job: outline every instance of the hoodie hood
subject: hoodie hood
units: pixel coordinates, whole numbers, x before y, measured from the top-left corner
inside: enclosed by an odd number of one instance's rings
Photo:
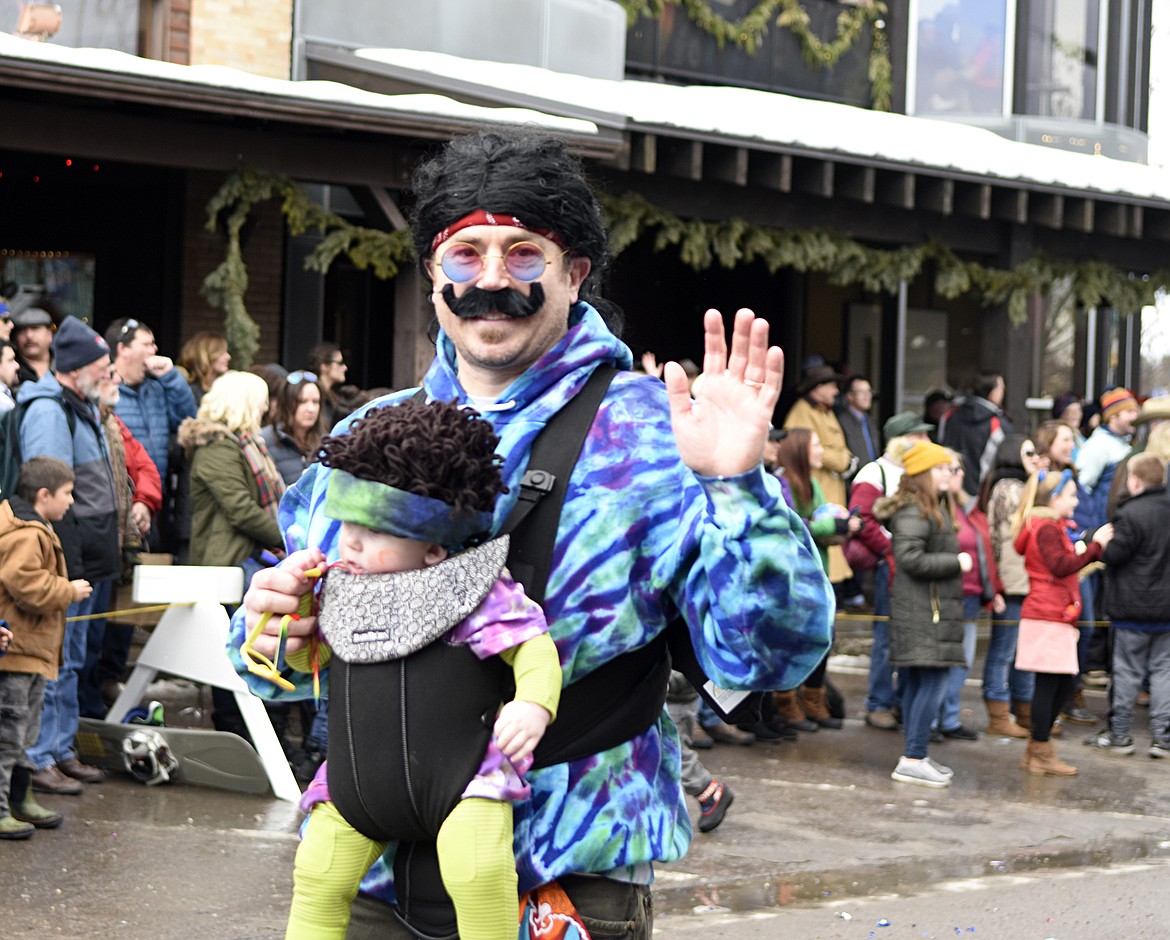
[[[949,420],[954,423],[976,427],[987,423],[991,417],[1002,414],[1001,410],[988,400],[974,396],[970,396],[957,407]]]
[[[64,401],[64,388],[57,379],[55,375],[50,371],[34,382],[22,382],[17,389],[16,400],[18,404],[24,404],[40,398],[52,398],[60,401]]]
[[[509,455],[501,471],[511,491],[497,500],[495,519],[497,526],[508,516],[519,495],[519,477],[527,467],[519,465],[521,458],[526,463],[532,441],[554,414],[575,396],[598,366],[609,365],[621,370],[629,370],[634,362],[630,349],[611,332],[596,309],[583,301],[571,307],[568,332],[554,346],[523,373],[499,396],[498,405],[484,414],[502,440],[497,452]],[[426,375],[423,384],[429,399],[471,404],[460,382],[454,345],[445,332],[439,331],[436,358]]]

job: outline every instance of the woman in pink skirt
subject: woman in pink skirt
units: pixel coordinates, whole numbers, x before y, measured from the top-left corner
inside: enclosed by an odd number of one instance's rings
[[[1068,776],[1077,774],[1076,768],[1058,759],[1049,736],[1057,715],[1074,693],[1078,670],[1077,645],[1081,601],[1078,572],[1098,559],[1114,533],[1111,523],[1096,529],[1090,541],[1073,543],[1069,535],[1073,513],[1078,503],[1075,481],[1070,470],[1048,470],[1031,475],[1026,485],[1014,520],[1015,550],[1023,557],[1031,588],[1023,603],[1016,656],[1016,668],[1036,672],[1031,734],[1021,765],[1029,773]]]

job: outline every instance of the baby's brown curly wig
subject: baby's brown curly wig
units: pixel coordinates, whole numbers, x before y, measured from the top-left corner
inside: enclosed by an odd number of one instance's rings
[[[499,471],[503,460],[494,451],[500,441],[490,424],[476,412],[447,402],[422,403],[411,399],[395,405],[375,408],[350,424],[349,433],[324,437],[320,445],[321,463],[359,477],[447,503],[458,512],[493,510],[497,496],[508,491]]]

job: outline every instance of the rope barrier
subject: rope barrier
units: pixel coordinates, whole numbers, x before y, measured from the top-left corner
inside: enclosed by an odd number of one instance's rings
[[[850,620],[870,622],[875,621],[887,621],[891,619],[888,615],[836,613],[835,618],[839,620]],[[1105,620],[1077,620],[1075,626],[1080,627],[1111,627],[1111,621]],[[991,625],[1019,625],[1020,620],[1009,620],[994,618],[988,621]],[[967,618],[959,618],[965,620]]]
[[[126,609],[93,613],[86,615],[80,615],[66,618],[66,623],[77,622],[105,618],[112,618],[125,615],[133,615],[163,611],[175,607],[189,607],[194,606],[196,602],[179,602],[175,603],[143,606]]]
[[[100,613],[91,613],[78,617],[66,617],[66,624],[76,623],[80,620],[95,620],[105,618],[121,617],[153,612],[175,608],[193,608],[195,601],[186,601],[176,604],[152,604],[138,608],[127,608],[123,610],[107,610]],[[841,620],[859,620],[859,622],[871,623],[875,620],[884,620],[888,623],[889,617],[883,613],[842,613],[838,612],[834,619]],[[1113,624],[1112,620],[1078,620],[1075,626],[1109,626]],[[1019,626],[1019,620],[1003,620],[994,617],[986,622],[996,626],[1010,625]]]

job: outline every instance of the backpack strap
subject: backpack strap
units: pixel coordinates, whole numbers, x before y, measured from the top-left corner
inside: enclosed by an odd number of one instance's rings
[[[20,439],[20,431],[26,412],[32,400],[15,404],[4,417],[4,426],[5,432],[0,440],[0,492],[5,498],[15,493],[23,460]],[[75,431],[77,418],[74,411],[63,399],[56,399],[65,413],[69,432],[71,439]]]

